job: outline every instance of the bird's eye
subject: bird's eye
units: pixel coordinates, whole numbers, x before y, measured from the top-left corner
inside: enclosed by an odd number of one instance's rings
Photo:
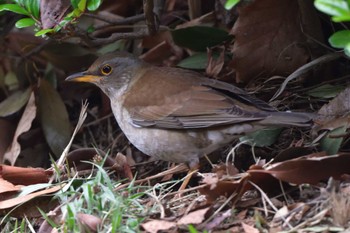
[[[104,75],[109,75],[112,71],[112,67],[109,65],[108,64],[104,65],[101,69],[101,73]]]

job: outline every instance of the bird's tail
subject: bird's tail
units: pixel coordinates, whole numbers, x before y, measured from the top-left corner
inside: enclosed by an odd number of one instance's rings
[[[260,125],[266,125],[266,126],[270,125],[291,126],[304,127],[308,127],[312,125],[313,124],[313,120],[317,115],[312,113],[308,113],[288,112],[270,112],[268,117],[258,123],[262,124]]]

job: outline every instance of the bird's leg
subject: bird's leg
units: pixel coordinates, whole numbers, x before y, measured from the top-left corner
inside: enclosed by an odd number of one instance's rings
[[[198,168],[190,168],[186,176],[179,189],[179,191],[181,191],[185,190],[185,189],[187,186],[194,173],[198,172]]]
[[[194,173],[198,172],[199,168],[199,161],[195,161],[188,164],[189,168],[190,168],[178,191],[179,191],[178,195],[175,196],[175,198],[181,197],[182,193],[182,191],[186,188]]]

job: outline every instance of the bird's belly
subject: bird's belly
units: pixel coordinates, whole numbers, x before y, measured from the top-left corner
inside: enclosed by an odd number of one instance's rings
[[[134,146],[147,155],[152,156],[158,159],[178,163],[184,162],[194,166],[202,156],[210,153],[229,142],[233,139],[232,135],[228,135],[215,130],[176,130],[150,128],[133,126],[130,121],[130,116],[126,110],[117,112],[118,108],[114,105],[113,110],[119,126],[129,140]]]
[[[131,143],[142,152],[148,155],[156,158],[162,160],[179,163],[187,163],[191,166],[197,164],[199,159],[200,158],[227,144],[239,135],[245,132],[249,132],[254,131],[255,127],[251,124],[247,123],[239,124],[234,124],[230,126],[226,126],[216,127],[212,129],[181,129],[177,130],[140,127],[135,126],[132,124],[130,115],[125,109],[121,108],[121,102],[116,103],[112,103],[112,109],[119,126]]]

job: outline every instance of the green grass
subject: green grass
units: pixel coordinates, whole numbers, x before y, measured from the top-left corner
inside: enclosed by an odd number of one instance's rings
[[[82,213],[92,215],[99,218],[101,222],[98,227],[98,232],[139,232],[141,222],[149,215],[157,212],[157,206],[153,206],[146,208],[143,202],[148,196],[145,191],[148,191],[147,187],[129,185],[129,187],[119,191],[114,190],[121,183],[113,181],[102,167],[95,165],[98,171],[95,177],[89,179],[83,180],[74,179],[70,181],[70,185],[68,189],[61,192],[56,195],[62,205],[61,210],[64,217],[64,224],[52,226],[58,228],[62,232],[81,232],[83,227],[77,218],[77,214]],[[83,183],[79,185],[82,181]]]
[[[109,174],[99,165],[95,165],[95,176],[90,175],[88,178],[79,178],[75,177],[67,181],[61,183],[66,185],[53,198],[58,200],[60,204],[60,211],[57,212],[61,220],[54,220],[51,216],[44,212],[39,210],[43,218],[47,220],[49,224],[60,232],[74,233],[77,232],[93,232],[78,219],[78,214],[86,214],[94,216],[93,219],[98,219],[100,223],[97,228],[97,232],[118,232],[123,233],[136,232],[140,232],[140,224],[151,215],[159,213],[159,206],[158,202],[152,201],[155,192],[160,193],[164,193],[164,186],[154,187],[136,186],[132,183],[126,188],[116,191],[116,189],[122,182],[111,179],[114,176]],[[37,219],[18,219],[7,216],[8,220],[0,231],[1,233],[14,232],[18,233],[33,232],[38,229]],[[84,220],[89,219],[89,216],[84,218]]]

